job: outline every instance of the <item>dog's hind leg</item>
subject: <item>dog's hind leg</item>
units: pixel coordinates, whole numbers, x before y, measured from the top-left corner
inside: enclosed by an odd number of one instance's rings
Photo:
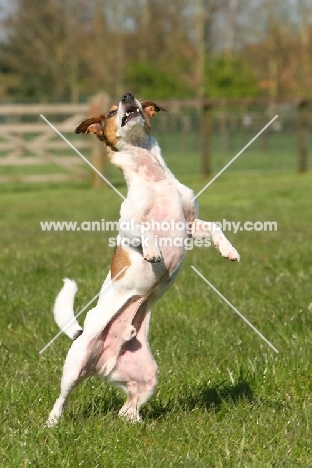
[[[151,375],[149,376],[146,374],[144,381],[138,381],[134,380],[127,382],[126,387],[127,399],[125,403],[118,413],[119,416],[127,419],[132,422],[137,422],[141,421],[141,418],[139,412],[141,406],[152,396],[154,392],[156,387],[157,381],[156,371]]]
[[[138,311],[132,325],[137,329],[137,333],[135,337],[123,345],[120,355],[118,356],[116,368],[109,377],[109,379],[122,387],[127,392],[127,400],[119,412],[119,415],[128,419],[133,422],[140,421],[139,411],[141,406],[151,397],[155,390],[157,382],[157,366],[149,347],[147,340],[148,326],[151,311],[147,309],[146,305],[143,305]]]
[[[88,343],[84,342],[83,335],[73,342],[71,347],[68,352],[63,369],[63,373],[61,381],[61,391],[46,422],[46,427],[52,427],[57,423],[64,410],[70,393],[74,386],[85,377],[92,374],[92,371],[87,369],[88,349]],[[95,352],[94,347],[92,352]],[[100,346],[101,342],[99,342]]]

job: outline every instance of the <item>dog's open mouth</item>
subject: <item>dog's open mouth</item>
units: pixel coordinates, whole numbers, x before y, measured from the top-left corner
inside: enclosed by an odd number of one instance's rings
[[[132,107],[128,108],[122,120],[121,126],[123,126],[128,123],[131,119],[138,117],[140,114],[142,117],[142,113],[138,106],[130,106]]]

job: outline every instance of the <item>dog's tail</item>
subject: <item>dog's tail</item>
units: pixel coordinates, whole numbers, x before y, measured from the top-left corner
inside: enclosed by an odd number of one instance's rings
[[[74,299],[78,289],[76,282],[72,280],[66,278],[62,281],[64,281],[64,285],[57,296],[54,304],[53,313],[55,321],[61,330],[74,341],[77,338],[82,334],[83,330],[80,326],[76,319],[74,315]]]

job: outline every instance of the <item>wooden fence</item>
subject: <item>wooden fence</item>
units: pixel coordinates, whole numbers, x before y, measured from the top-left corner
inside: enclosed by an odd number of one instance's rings
[[[177,112],[182,108],[198,108],[201,112],[201,132],[202,138],[201,161],[201,172],[204,177],[208,178],[212,172],[211,168],[212,166],[211,161],[212,157],[211,152],[212,120],[212,109],[218,109],[224,111],[234,108],[246,109],[253,106],[258,107],[267,108],[280,105],[292,105],[297,111],[296,122],[297,120],[297,164],[298,172],[303,173],[308,170],[308,138],[310,121],[309,114],[309,110],[312,100],[300,97],[284,97],[275,99],[269,98],[208,99],[172,100],[158,103],[168,109],[173,109]]]
[[[0,183],[11,182],[55,182],[73,179],[91,177],[88,167],[73,150],[68,151],[68,145],[40,116],[41,114],[53,124],[64,135],[68,135],[68,138],[78,150],[89,157],[92,163],[101,173],[105,173],[106,158],[104,145],[92,136],[84,138],[75,138],[74,129],[80,122],[89,116],[99,114],[110,107],[110,98],[106,93],[96,95],[88,104],[48,104],[26,105],[0,105],[0,167],[30,167],[50,165],[60,168],[60,173],[36,174],[34,169],[32,174],[17,174],[0,175]],[[234,106],[242,107],[273,104],[269,99],[241,99],[237,100],[175,100],[158,102],[171,111],[171,115],[178,114],[181,108],[196,108],[202,111],[201,125],[202,141],[202,174],[207,177],[211,174],[211,110],[216,108],[225,110]],[[308,128],[309,124],[308,109],[310,102],[301,98],[274,100],[274,104],[283,104],[288,103],[297,108],[298,158],[298,169],[301,173],[307,170],[308,148]],[[94,187],[102,185],[104,181],[92,170],[92,183]]]
[[[79,155],[75,155],[73,149],[68,156],[69,145],[39,116],[42,115],[57,128],[62,135],[68,135],[69,141],[73,142],[74,130],[79,123],[90,115],[97,115],[110,105],[110,98],[105,94],[99,94],[87,104],[48,104],[26,105],[0,105],[0,166],[5,167],[46,166],[48,165],[63,169],[63,173],[8,175],[0,175],[0,183],[13,182],[56,182],[73,179],[90,177],[88,167]],[[89,154],[92,164],[103,173],[105,166],[105,146],[92,136],[85,138],[76,138],[73,145],[82,153]],[[104,181],[92,170],[92,186],[100,186]]]

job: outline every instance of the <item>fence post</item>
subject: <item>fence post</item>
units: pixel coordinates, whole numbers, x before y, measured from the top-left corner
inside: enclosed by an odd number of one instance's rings
[[[203,105],[202,110],[202,173],[204,178],[208,178],[211,173],[211,105]]]
[[[302,173],[306,172],[308,168],[308,125],[309,121],[308,114],[308,101],[301,101],[298,107],[298,148],[299,152],[298,167],[299,172]]]
[[[106,148],[105,144],[96,138],[91,134],[91,161],[94,166],[101,174],[106,175],[107,169],[107,159]],[[90,101],[90,106],[89,117],[100,115],[109,109],[111,100],[109,95],[104,92],[100,92],[94,96]],[[94,171],[92,171],[91,176],[91,183],[93,188],[99,188],[104,186],[105,184],[104,180]]]

